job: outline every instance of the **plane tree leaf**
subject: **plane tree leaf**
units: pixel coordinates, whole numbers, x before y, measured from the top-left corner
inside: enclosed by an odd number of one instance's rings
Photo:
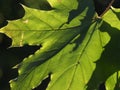
[[[106,90],[119,90],[120,89],[119,85],[120,81],[120,73],[119,75],[120,72],[118,71],[116,72],[107,79],[106,84]]]
[[[120,78],[119,80],[120,76],[119,72],[120,68],[120,65],[119,67],[120,62],[119,60],[120,56],[119,56],[120,54],[119,49],[120,51],[119,47],[120,41],[119,42],[120,36],[119,38],[120,32],[120,25],[119,27],[120,21],[120,9],[118,9],[112,8],[112,10],[108,10],[110,11],[106,13],[104,19],[106,22],[110,24],[110,26],[108,26],[113,28],[109,29],[114,31],[110,32],[109,32],[111,36],[111,43],[110,41],[111,45],[108,49],[112,50],[112,51],[116,53],[109,53],[109,58],[106,56],[105,58],[109,60],[108,67],[112,67],[108,69],[108,72],[112,73],[111,74],[106,81],[106,89],[109,90],[119,90],[120,88],[119,83],[120,85]],[[112,47],[112,49],[109,48]]]
[[[18,20],[12,21],[8,21],[8,25],[2,28],[0,31],[5,34],[12,38],[13,42],[11,47],[21,47],[27,44],[30,45],[41,45],[41,48],[37,50],[34,54],[28,55],[30,56],[25,58],[22,62],[16,66],[18,69],[19,76],[13,80],[10,81],[11,89],[14,90],[31,90],[35,88],[40,85],[42,81],[48,77],[50,77],[50,81],[47,87],[47,90],[86,90],[91,90],[98,89],[98,86],[108,78],[108,76],[113,74],[113,72],[107,74],[107,68],[102,73],[106,72],[103,76],[100,73],[104,67],[106,68],[106,64],[102,64],[105,62],[101,58],[106,50],[106,43],[107,45],[111,44],[111,34],[106,30],[111,30],[114,23],[111,23],[108,20],[106,15],[103,19],[96,18],[96,15],[94,9],[92,0],[49,0],[50,4],[54,9],[48,11],[40,10],[34,8],[30,8],[23,5],[25,12],[25,16]],[[119,31],[119,26],[117,26],[116,31]],[[115,14],[110,10],[109,13]],[[102,61],[102,63],[99,64],[99,61]],[[119,21],[115,16],[115,19]],[[106,29],[104,25],[107,25]],[[112,18],[111,21],[112,22]]]
[[[101,55],[101,56],[97,62],[96,60],[96,67],[94,71],[90,80],[89,81],[87,90],[96,89],[96,85],[98,88],[101,83],[102,86],[105,82],[106,84],[105,86],[107,90],[115,90],[113,89],[115,85],[115,83],[110,81],[114,81],[115,80],[110,80],[112,79],[111,77],[115,77],[111,75],[113,75],[113,74],[118,72],[120,68],[120,62],[119,58],[120,52],[119,53],[120,47],[119,48],[120,40],[119,42],[120,36],[119,38],[120,34],[120,29],[119,22],[120,24],[119,16],[120,10],[118,9],[114,9],[113,7],[113,9],[108,11],[102,18],[103,20],[103,24],[99,27],[100,31],[105,32],[107,32],[109,34],[110,38],[110,40],[108,44],[104,47],[105,49]],[[119,81],[117,81],[115,82],[119,83]],[[119,88],[118,86],[117,88]],[[110,79],[109,78],[110,76]]]
[[[106,13],[103,18],[105,22],[106,22],[112,26],[113,27],[118,29],[119,31],[120,27],[119,25],[120,23],[120,9],[111,8],[113,9],[109,10],[110,11]]]

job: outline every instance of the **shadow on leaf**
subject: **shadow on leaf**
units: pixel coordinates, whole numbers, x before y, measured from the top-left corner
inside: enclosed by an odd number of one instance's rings
[[[19,0],[19,2],[28,7],[41,10],[53,10],[54,9],[49,3],[47,0],[35,0],[37,1],[31,0]]]
[[[101,58],[96,62],[94,63],[96,63],[96,67],[92,75],[92,76],[87,85],[88,86],[86,90],[93,90],[99,87],[99,85],[103,83],[114,73],[120,70],[120,32],[119,30],[115,28],[110,26],[110,25],[105,22],[104,21],[102,25],[99,29],[103,32],[108,32],[109,36],[110,34],[111,39],[109,43],[104,47],[105,49],[101,56]]]
[[[119,20],[120,20],[120,12],[115,12],[115,11],[111,9],[114,14],[116,15]]]
[[[46,90],[47,87],[50,81],[51,74],[49,74],[47,78],[43,80],[41,84],[34,89],[32,90]]]
[[[71,20],[78,16],[79,15],[83,12],[84,12],[86,8],[88,8],[89,9],[87,13],[88,14],[90,15],[88,16],[93,16],[94,12],[93,13],[94,9],[92,5],[91,7],[92,3],[91,5],[92,2],[91,1],[89,2],[90,1],[87,2],[83,0],[78,0],[78,4],[79,2],[77,9],[75,10],[70,11],[69,13],[69,17],[67,22],[65,23],[69,24]],[[83,17],[85,17],[84,15]],[[87,16],[87,15],[86,14],[86,16]],[[91,20],[91,17],[90,18]],[[86,6],[87,6],[87,7],[86,7]]]
[[[95,14],[94,7],[90,6],[93,5],[91,1],[89,2],[90,1],[87,2],[83,0],[81,1],[82,0],[78,0],[78,4],[79,2],[78,6],[79,7],[75,10],[70,11],[69,14],[68,21],[65,23],[69,23],[68,24],[75,18],[83,12],[84,12],[86,8],[88,8],[87,12],[85,16],[82,17],[85,17],[81,20],[79,21],[81,22],[80,29],[80,33],[78,33],[78,37],[76,34],[77,38],[74,38],[76,39],[72,42],[71,43],[71,44],[74,43],[76,44],[74,48],[73,47],[73,51],[77,50],[78,46],[82,43],[88,31],[88,30],[92,23],[95,23],[91,21],[93,21],[94,12]]]

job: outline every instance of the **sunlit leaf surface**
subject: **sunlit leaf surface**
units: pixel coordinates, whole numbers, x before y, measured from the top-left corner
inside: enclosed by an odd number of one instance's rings
[[[120,11],[115,9],[114,12],[111,10],[106,13],[102,19],[96,18],[96,13],[95,13],[92,0],[48,0],[48,3],[55,9],[45,11],[37,9],[33,7],[29,7],[22,5],[25,10],[25,15],[23,18],[13,21],[9,21],[8,25],[2,28],[1,31],[13,39],[11,47],[22,47],[27,44],[28,45],[41,45],[41,48],[37,50],[34,54],[29,55],[29,57],[25,57],[23,61],[17,66],[18,70],[19,76],[13,80],[10,81],[11,87],[12,90],[30,90],[35,88],[40,85],[45,78],[50,77],[50,81],[47,87],[47,90],[94,90],[99,88],[100,84],[105,82],[107,78],[118,70],[118,68],[114,66],[120,62],[116,63],[120,56],[117,57],[115,56],[112,57],[112,54],[115,53],[114,49],[118,51],[116,55],[120,54],[119,50],[119,46],[115,46],[120,44],[118,36],[120,36],[119,16]],[[117,59],[113,62],[113,61],[114,59]]]

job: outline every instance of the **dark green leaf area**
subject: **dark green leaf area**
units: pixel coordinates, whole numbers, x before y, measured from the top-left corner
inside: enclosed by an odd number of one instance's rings
[[[93,16],[94,14],[94,7],[91,6],[94,5],[90,3],[93,3],[91,1],[85,2],[87,1],[82,1],[82,4],[80,0],[77,0],[79,4],[78,3],[78,8],[74,10],[71,10],[69,13],[69,15],[67,23],[69,24],[70,22],[71,21],[81,13],[85,10],[86,7],[88,7],[87,15],[85,16],[89,15],[90,17],[89,16],[90,20]]]
[[[47,0],[35,0],[37,1],[33,0],[19,0],[19,2],[28,7],[42,10],[52,10],[53,9]]]
[[[0,17],[1,15],[3,19],[4,18],[6,20],[11,20],[18,19],[22,17],[23,17],[25,12],[23,8],[19,3],[17,0],[0,0]],[[1,20],[1,19],[0,18],[0,20]]]
[[[111,38],[110,42],[105,46],[105,49],[101,56],[101,57],[96,63],[96,67],[88,84],[88,86],[87,90],[93,90],[97,88],[108,79],[111,75],[120,70],[120,39],[119,35],[120,37],[120,32],[117,28],[111,27],[108,23],[104,22],[103,21],[102,27],[101,25],[100,29],[102,32],[106,32],[106,30],[109,34]],[[118,89],[113,89],[116,90]]]

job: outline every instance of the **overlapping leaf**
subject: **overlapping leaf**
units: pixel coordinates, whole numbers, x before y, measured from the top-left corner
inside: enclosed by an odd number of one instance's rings
[[[113,75],[109,77],[106,83],[106,90],[119,90],[120,88],[119,86],[120,80],[119,76],[120,78],[119,71],[113,74]]]
[[[49,1],[54,9],[50,11],[43,11],[35,9],[30,8],[23,6],[26,12],[25,16],[22,19],[14,21],[9,22],[9,24],[5,27],[1,29],[1,32],[5,33],[10,37],[13,39],[12,47],[21,46],[26,45],[24,44],[35,45],[42,45],[42,47],[33,54],[28,57],[25,58],[22,63],[19,64],[19,71],[18,69],[19,75],[17,79],[11,81],[11,86],[12,90],[29,90],[33,89],[39,85],[42,81],[50,75],[50,79],[51,79],[46,90],[91,90],[99,88],[97,87],[100,83],[105,81],[107,77],[113,73],[114,72],[106,74],[107,72],[103,75],[102,75],[104,71],[108,70],[107,69],[103,70],[102,74],[101,72],[104,67],[105,68],[106,67],[101,57],[104,50],[104,46],[108,43],[110,39],[111,33],[110,33],[106,31],[110,28],[109,24],[109,20],[107,20],[107,16],[103,17],[104,21],[99,20],[94,18],[94,9],[92,0],[77,0],[79,1],[73,0],[49,0]],[[120,26],[117,26],[116,30],[118,30]],[[100,65],[104,65],[102,69],[100,67]],[[104,24],[109,26],[105,28]],[[103,62],[99,64],[100,60],[101,61]],[[113,24],[110,23],[112,27]],[[115,18],[116,20],[120,21],[119,20]]]

